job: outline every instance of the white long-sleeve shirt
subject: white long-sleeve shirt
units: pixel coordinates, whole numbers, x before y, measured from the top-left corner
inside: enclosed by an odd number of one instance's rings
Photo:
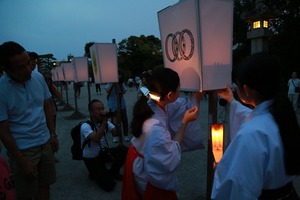
[[[230,105],[230,111],[229,115],[230,121],[229,125],[230,129],[230,140],[234,140],[233,139],[236,135],[240,127],[245,121],[246,119],[252,111],[253,110],[241,104],[239,101],[233,100]]]
[[[237,200],[235,199],[244,200],[256,199],[260,196],[262,189],[275,189],[280,187],[291,181],[296,177],[292,176],[287,176],[284,163],[284,150],[278,126],[275,121],[269,110],[272,101],[266,101],[257,106],[246,119],[226,150],[221,160],[217,166],[214,177],[214,181],[212,191],[211,198],[218,200]]]
[[[184,140],[181,144],[171,139],[177,132],[181,124],[184,115],[187,110],[200,103],[192,96],[191,98],[179,98],[174,102],[167,105],[164,111],[151,100],[147,102],[155,114],[149,119],[144,122],[142,135],[138,138],[133,138],[131,142],[139,153],[144,156],[145,159],[138,157],[134,160],[133,169],[134,177],[140,193],[143,193],[146,187],[148,181],[150,181],[153,185],[162,189],[171,190],[178,190],[178,185],[177,180],[175,175],[175,171],[180,162],[181,156],[181,152],[186,151],[204,148],[202,139],[203,137],[199,120],[199,118],[195,121],[189,123],[185,132]]]
[[[134,161],[133,168],[133,173],[139,190],[142,194],[144,192],[148,181],[153,185],[159,188],[167,190],[178,190],[178,183],[177,179],[175,175],[175,171],[180,164],[181,156],[181,149],[179,143],[171,139],[171,135],[168,129],[168,121],[166,113],[157,105],[151,100],[148,100],[148,104],[151,108],[155,114],[149,119],[144,122],[143,127],[143,131],[142,135],[138,138],[133,138],[131,142],[134,145],[138,152],[144,156],[144,158],[137,157]]]

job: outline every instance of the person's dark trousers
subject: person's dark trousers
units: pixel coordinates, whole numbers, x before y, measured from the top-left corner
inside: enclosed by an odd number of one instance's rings
[[[121,168],[124,164],[126,160],[128,149],[129,148],[123,145],[118,145],[117,147],[111,148],[110,147],[110,152],[114,160],[110,169],[110,173],[115,179],[119,174],[119,172]]]
[[[96,157],[97,158],[84,158],[84,162],[89,172],[89,175],[90,179],[95,180],[100,187],[104,190],[108,192],[114,189],[116,183],[113,178],[108,169],[106,168],[105,163],[100,158]]]
[[[112,148],[111,148],[107,151],[103,152],[102,154],[95,158],[84,158],[84,162],[89,172],[89,177],[97,182],[97,183],[102,189],[106,191],[110,191],[114,189],[116,183],[114,179],[119,175],[120,168],[122,167],[125,162],[127,154],[128,149],[126,146],[120,145],[119,146]],[[111,156],[113,157],[113,162],[110,169],[107,169],[105,162],[110,160]]]

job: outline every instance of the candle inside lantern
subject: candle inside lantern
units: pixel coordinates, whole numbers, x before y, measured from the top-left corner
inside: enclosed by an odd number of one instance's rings
[[[212,149],[215,160],[216,164],[217,163],[221,160],[223,153],[223,141],[224,129],[224,125],[222,124],[212,124],[211,127],[211,131],[212,145]]]

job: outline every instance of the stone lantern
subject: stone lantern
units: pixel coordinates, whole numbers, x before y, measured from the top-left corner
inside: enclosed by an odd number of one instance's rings
[[[242,19],[251,24],[250,30],[247,34],[247,39],[251,39],[251,54],[253,54],[261,52],[267,53],[269,51],[268,44],[268,40],[271,36],[271,33],[269,29],[269,22],[273,19],[280,14],[278,10],[271,9],[269,8],[265,5],[263,0],[257,0],[255,4],[255,8],[252,10],[245,12],[241,14],[241,19]]]

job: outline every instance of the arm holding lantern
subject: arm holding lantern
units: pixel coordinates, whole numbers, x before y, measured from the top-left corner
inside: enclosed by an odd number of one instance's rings
[[[220,97],[226,100],[230,105],[230,111],[229,115],[230,121],[230,140],[231,140],[236,136],[237,132],[246,119],[252,111],[253,110],[245,106],[241,103],[239,101],[235,100],[232,90],[228,84],[226,87],[226,89],[220,91],[219,93]]]

